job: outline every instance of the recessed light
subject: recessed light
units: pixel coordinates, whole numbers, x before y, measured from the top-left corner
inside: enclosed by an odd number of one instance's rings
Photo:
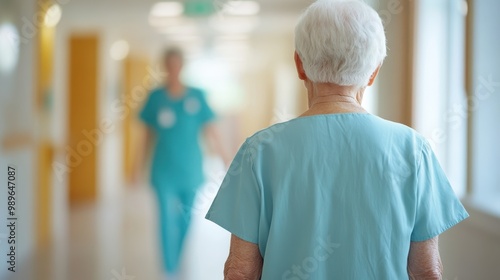
[[[60,20],[62,15],[62,11],[60,6],[57,4],[53,4],[46,12],[44,20],[44,24],[48,27],[54,27],[58,24]]]
[[[154,4],[151,10],[150,15],[150,16],[155,17],[174,17],[182,15],[184,11],[184,7],[182,3],[178,2],[159,2],[155,4]]]
[[[128,56],[130,48],[128,42],[124,40],[120,40],[113,43],[110,50],[110,54],[112,59],[118,61],[125,59]]]

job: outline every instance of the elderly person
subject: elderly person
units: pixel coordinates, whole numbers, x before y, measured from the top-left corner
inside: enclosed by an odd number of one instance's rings
[[[225,279],[316,279],[441,279],[442,269],[438,248],[438,235],[469,216],[454,194],[447,179],[427,141],[410,128],[368,114],[361,104],[365,88],[373,84],[386,53],[385,37],[381,19],[375,11],[360,1],[318,0],[305,12],[296,28],[296,46],[295,61],[299,78],[304,81],[308,93],[309,109],[296,119],[270,127],[248,138],[238,152],[207,215],[208,218],[232,233],[230,253],[225,266]]]

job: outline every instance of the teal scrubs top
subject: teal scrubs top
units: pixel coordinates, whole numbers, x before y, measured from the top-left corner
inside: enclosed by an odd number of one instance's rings
[[[156,132],[156,144],[154,150],[151,171],[151,183],[154,187],[183,188],[198,188],[203,181],[202,162],[202,153],[200,145],[200,133],[205,124],[214,118],[214,114],[208,105],[202,91],[194,88],[187,88],[183,97],[179,99],[173,99],[164,87],[152,91],[144,107],[140,113],[140,119]]]
[[[264,260],[262,275],[263,280],[296,279],[408,279],[407,260],[411,241],[423,241],[437,236],[469,216],[455,195],[428,142],[413,130],[403,125],[387,121],[369,114],[349,113],[303,117],[262,130],[246,140],[238,152],[206,217],[243,240],[257,244]]]

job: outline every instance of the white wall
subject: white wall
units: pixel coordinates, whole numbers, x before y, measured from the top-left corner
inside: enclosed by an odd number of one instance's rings
[[[35,75],[35,43],[31,30],[28,34],[27,29],[23,28],[23,18],[32,21],[35,14],[35,1],[29,1],[1,1],[0,6],[0,24],[10,22],[17,27],[21,38],[18,63],[11,72],[0,72],[0,141],[4,141],[8,137],[15,135],[24,135],[34,139],[36,135],[35,114]],[[26,269],[22,263],[35,249],[35,222],[34,218],[35,208],[36,156],[35,141],[30,141],[14,149],[7,150],[0,146],[0,261],[0,278],[10,274],[7,270],[6,256],[8,246],[6,238],[8,234],[6,224],[7,207],[6,174],[7,166],[14,164],[17,168],[17,192],[16,199],[17,203],[16,212],[17,217],[16,238],[16,249],[17,263],[15,267],[19,270]],[[4,40],[1,44],[7,44]]]

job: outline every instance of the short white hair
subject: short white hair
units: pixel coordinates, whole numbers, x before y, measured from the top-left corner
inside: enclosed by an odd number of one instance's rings
[[[305,11],[296,27],[295,34],[295,47],[302,61],[304,69],[309,80],[320,83],[332,83],[345,86],[357,86],[364,87],[368,84],[370,77],[386,56],[386,40],[382,20],[376,11],[363,2],[354,0],[318,0]]]

